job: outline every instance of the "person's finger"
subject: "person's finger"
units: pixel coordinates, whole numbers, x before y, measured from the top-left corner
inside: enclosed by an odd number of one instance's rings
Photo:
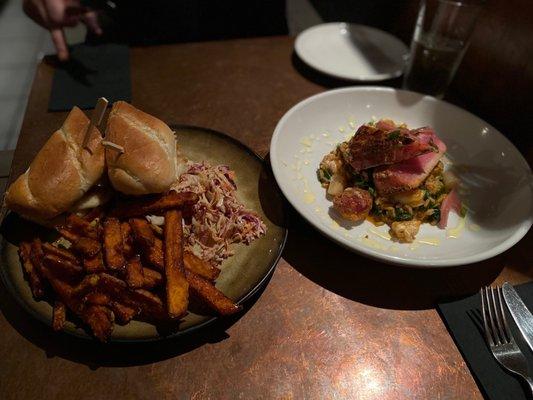
[[[80,17],[91,9],[83,5],[81,5],[79,1],[74,2],[70,1],[67,1],[65,7],[64,12],[65,16],[72,16],[74,15]]]
[[[83,15],[82,20],[86,25],[90,31],[97,35],[101,35],[103,33],[98,21],[98,17],[96,12],[94,11],[89,11]]]
[[[69,54],[67,45],[63,30],[61,29],[53,29],[49,32],[51,32],[52,40],[57,51],[57,56],[60,61],[67,61],[69,57]]]
[[[79,0],[45,0],[44,3],[50,24],[59,27],[64,26],[67,24],[72,24],[74,19],[77,23],[82,14],[86,11],[86,8],[81,5]]]
[[[77,25],[80,21],[82,19],[82,15],[66,15],[63,19],[60,25],[56,25],[54,26],[61,27],[73,27]]]
[[[23,10],[26,14],[29,17],[35,22],[45,28],[49,28],[49,24],[47,12],[44,5],[41,1],[37,0],[24,0],[23,5]]]

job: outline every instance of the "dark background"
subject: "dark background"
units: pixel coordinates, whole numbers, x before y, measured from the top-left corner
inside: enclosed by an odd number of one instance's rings
[[[295,35],[303,29],[321,22],[345,21],[371,25],[395,34],[408,44],[413,31],[419,0],[280,0],[261,1],[245,0],[222,1],[200,0],[169,1],[157,0],[148,2],[119,0],[116,15],[120,22],[107,30],[108,36],[135,44],[152,44],[166,42],[211,40],[269,35],[291,34]],[[532,146],[533,103],[530,99],[533,88],[533,0],[488,0],[480,17],[469,48],[447,95],[446,99],[467,109],[489,122],[505,134],[526,154]]]
[[[484,119],[500,130],[514,142],[524,154],[533,152],[533,103],[530,99],[533,92],[533,0],[487,0],[474,32],[470,46],[445,99],[463,107]],[[341,20],[371,25],[393,33],[409,45],[420,0],[331,1],[323,0],[309,0],[321,19],[327,22]]]

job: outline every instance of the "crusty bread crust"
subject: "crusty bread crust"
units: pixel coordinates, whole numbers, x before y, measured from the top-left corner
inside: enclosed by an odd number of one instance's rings
[[[40,223],[53,218],[68,210],[102,177],[105,167],[104,150],[100,143],[102,139],[99,130],[93,127],[87,147],[91,150],[81,149],[83,140],[89,121],[85,114],[78,108],[74,107],[69,114],[62,127],[58,131],[54,132],[35,157],[27,171],[23,174],[9,187],[5,198],[6,206],[26,218]]]
[[[124,153],[120,153],[113,149],[106,149],[106,157],[109,179],[116,190],[129,195],[140,195],[167,191],[175,180],[177,175],[176,168],[176,139],[173,131],[162,121],[137,109],[126,102],[120,101],[113,105],[108,121],[106,132],[106,140],[124,147]]]

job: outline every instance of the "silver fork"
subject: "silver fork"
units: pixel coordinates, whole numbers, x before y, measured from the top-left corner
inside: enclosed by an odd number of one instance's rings
[[[482,314],[484,325],[485,336],[493,355],[500,365],[512,373],[517,375],[524,379],[528,384],[533,395],[533,381],[529,375],[527,361],[525,357],[516,343],[507,321],[502,298],[501,287],[492,288],[486,287],[481,289]]]

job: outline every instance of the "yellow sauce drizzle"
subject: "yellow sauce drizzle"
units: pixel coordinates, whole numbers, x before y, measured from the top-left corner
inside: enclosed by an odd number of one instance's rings
[[[409,246],[409,249],[413,251],[414,250],[418,249],[420,247],[420,243],[415,242],[413,243]]]
[[[415,241],[418,243],[434,246],[439,246],[440,242],[441,241],[437,238],[423,238]]]
[[[312,193],[304,191],[304,195],[303,199],[306,204],[311,204],[315,201],[315,197]]]
[[[368,231],[373,234],[385,240],[391,241],[391,236],[387,233],[383,233],[376,231],[372,229],[369,229]]]
[[[386,248],[384,247],[378,242],[374,240],[369,238],[368,235],[361,237],[357,240],[362,243],[368,247],[379,250],[386,250]]]
[[[313,194],[309,188],[308,181],[307,179],[303,177],[300,173],[298,173],[299,177],[297,175],[297,178],[303,182],[303,200],[306,204],[310,204],[314,203],[315,199],[315,195]]]
[[[312,145],[313,144],[311,139],[307,137],[303,137],[300,141],[300,143],[307,147],[311,147]]]

